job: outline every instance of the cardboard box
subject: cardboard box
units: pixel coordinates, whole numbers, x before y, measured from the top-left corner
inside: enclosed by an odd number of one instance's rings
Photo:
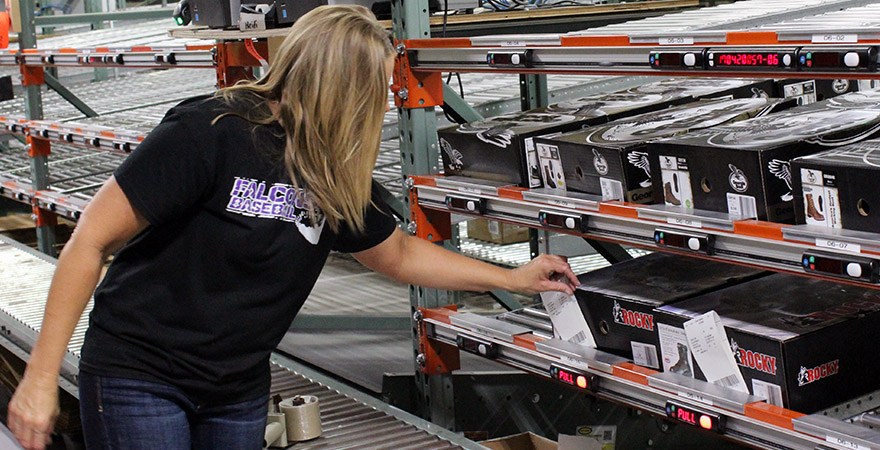
[[[730,349],[751,393],[768,398],[768,403],[809,414],[878,389],[880,382],[876,381],[876,375],[880,369],[880,360],[870,353],[874,345],[880,341],[880,291],[809,278],[782,274],[775,274],[687,300],[656,308],[655,314],[660,325],[681,331],[685,321],[712,310],[720,316],[728,338]],[[696,378],[705,379],[698,365],[695,372]]]
[[[743,218],[754,218],[782,223],[795,223],[790,161],[795,158],[880,135],[880,95],[871,103],[860,92],[728,125],[721,126],[655,141],[647,146],[655,196],[665,204],[726,213]]]
[[[529,432],[504,437],[480,442],[480,444],[494,450],[557,450],[558,446],[556,442]]]
[[[653,112],[642,114],[550,138],[539,138],[535,140],[546,184],[561,189],[600,195],[605,200],[624,200],[629,202],[652,204],[663,198],[652,189],[652,174],[646,149],[648,142],[659,138],[742,120],[795,106],[796,101],[761,98],[723,99],[702,100]]]
[[[757,269],[672,254],[654,253],[584,274],[579,276],[580,285],[575,292],[578,303],[593,334],[597,348],[631,358],[637,364],[659,370],[668,369],[679,360],[663,361],[660,357],[660,347],[654,317],[654,308],[763,276],[768,273]],[[693,365],[687,353],[681,370],[688,371]]]
[[[880,232],[880,192],[877,188],[877,180],[880,180],[880,140],[872,140],[821,152],[792,160],[792,171],[795,199],[796,223],[839,229],[857,230],[871,232]]]
[[[818,79],[814,80],[804,79],[783,79],[777,81],[777,96],[781,98],[796,98],[800,105],[810,104],[840,95],[852,92],[856,92],[860,90],[860,85],[858,81],[841,79]]]
[[[475,219],[467,221],[467,232],[469,238],[492,242],[498,244],[507,244],[525,242],[529,240],[529,228],[524,226],[506,223],[493,220],[481,219]]]
[[[675,79],[661,81],[607,94],[598,94],[529,111],[508,114],[466,124],[451,126],[438,131],[445,173],[504,182],[524,187],[539,187],[544,184],[534,142],[534,137],[570,131],[624,117],[656,110],[713,96],[744,96],[763,95],[766,91],[772,91],[772,81],[747,79]]]

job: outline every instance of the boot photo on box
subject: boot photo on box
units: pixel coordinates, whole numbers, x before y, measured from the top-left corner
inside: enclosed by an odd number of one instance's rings
[[[806,210],[807,216],[817,221],[824,221],[825,219],[824,215],[821,214],[814,203],[813,194],[807,193],[809,194],[805,194]],[[821,206],[821,197],[819,197],[820,203]]]

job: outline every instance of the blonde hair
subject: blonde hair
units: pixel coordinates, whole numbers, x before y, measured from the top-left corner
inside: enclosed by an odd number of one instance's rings
[[[383,119],[386,109],[388,87],[385,69],[387,60],[394,54],[388,34],[366,7],[353,5],[319,6],[298,19],[279,48],[266,75],[258,81],[242,83],[219,91],[217,95],[231,103],[242,101],[251,105],[246,111],[237,111],[250,122],[266,124],[278,119],[286,134],[284,164],[295,186],[308,189],[312,218],[319,208],[332,230],[338,231],[343,221],[352,229],[363,232],[366,208],[370,205],[372,172],[378,154]],[[280,108],[276,117],[265,107],[268,101],[278,101]]]

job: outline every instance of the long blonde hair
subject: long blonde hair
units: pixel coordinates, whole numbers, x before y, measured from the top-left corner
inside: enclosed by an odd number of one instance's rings
[[[354,230],[363,231],[365,210],[370,204],[372,171],[378,154],[388,89],[385,67],[389,58],[394,54],[387,31],[379,24],[367,8],[354,5],[319,6],[298,19],[279,48],[266,75],[258,81],[242,83],[219,91],[217,95],[232,103],[241,100],[252,105],[247,111],[239,111],[242,116],[255,123],[268,123],[278,119],[286,133],[284,164],[295,186],[308,189],[311,210],[320,209],[332,230],[338,231],[343,222]],[[275,117],[264,104],[269,101],[277,101],[280,107]]]

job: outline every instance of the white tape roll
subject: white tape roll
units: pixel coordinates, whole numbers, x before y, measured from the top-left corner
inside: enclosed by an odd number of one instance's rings
[[[289,442],[303,441],[313,439],[321,435],[322,431],[321,427],[319,406],[317,397],[305,395],[306,396],[296,396],[282,401],[279,406],[285,417],[287,429],[287,436]]]

